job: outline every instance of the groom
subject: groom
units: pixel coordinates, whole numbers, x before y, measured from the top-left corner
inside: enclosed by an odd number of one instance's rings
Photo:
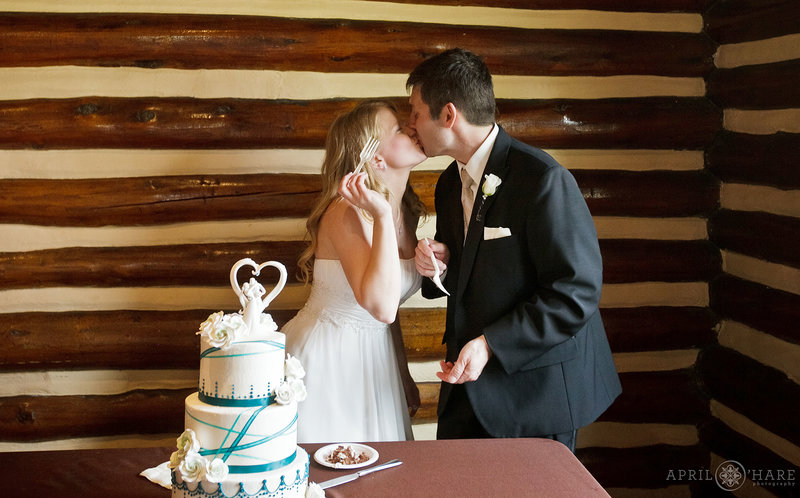
[[[449,292],[444,339],[448,352],[437,375],[442,381],[438,409],[438,438],[515,437],[545,437],[562,442],[574,452],[577,429],[594,421],[622,391],[598,308],[602,281],[602,263],[594,223],[573,176],[545,152],[510,137],[494,120],[495,104],[491,75],[481,59],[467,50],[451,49],[422,62],[407,78],[412,111],[408,123],[428,156],[449,155],[456,160],[440,175],[435,192],[437,220],[435,241],[421,241],[416,250],[416,265],[422,276],[434,276],[433,254],[440,269],[444,269],[443,282]],[[423,295],[429,299],[444,296],[428,278],[423,285]]]

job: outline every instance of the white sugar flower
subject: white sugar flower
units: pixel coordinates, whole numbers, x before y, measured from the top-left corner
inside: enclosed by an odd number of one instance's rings
[[[220,311],[210,315],[200,326],[199,331],[196,333],[199,335],[203,335],[207,337],[220,325],[223,319],[224,313]]]
[[[482,186],[482,192],[485,197],[487,197],[495,194],[496,191],[502,182],[500,178],[493,174],[485,175],[485,180]]]
[[[207,460],[197,452],[191,451],[186,454],[184,459],[179,466],[179,470],[181,474],[182,479],[187,482],[195,482],[201,480],[205,474],[207,464]]]
[[[234,313],[223,316],[222,326],[232,330],[237,337],[243,335],[247,334],[247,326],[242,315],[237,313]]]
[[[326,496],[324,491],[319,484],[313,482],[309,482],[308,485],[305,496],[305,498],[323,498]]]
[[[206,480],[213,483],[219,483],[225,480],[230,472],[228,466],[223,460],[216,458],[208,464],[206,471]]]
[[[260,316],[259,324],[260,330],[265,330],[273,332],[277,331],[278,327],[272,318],[270,314],[262,313]]]
[[[305,400],[307,396],[307,392],[304,383],[301,379],[291,379],[287,381],[293,393],[294,401],[301,402]]]
[[[304,377],[306,373],[299,359],[288,354],[285,363],[285,377],[288,379],[300,379]]]
[[[179,467],[179,466],[183,460],[185,453],[179,450],[171,454],[168,466],[170,469],[174,469]]]
[[[211,346],[217,347],[224,350],[228,348],[234,341],[234,335],[231,329],[224,326],[219,327],[214,329],[206,338]]]
[[[275,392],[276,402],[282,405],[287,405],[294,401],[295,396],[295,392],[289,382],[282,382]]]
[[[209,344],[224,350],[228,348],[239,338],[246,334],[248,328],[241,315],[235,313],[224,316],[218,325],[207,337]]]
[[[184,455],[190,451],[199,452],[200,448],[200,443],[196,436],[196,433],[191,429],[187,429],[177,438],[176,443],[178,450],[178,452]]]

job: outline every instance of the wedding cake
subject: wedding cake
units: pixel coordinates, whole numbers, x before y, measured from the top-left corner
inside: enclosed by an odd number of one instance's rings
[[[185,399],[185,430],[177,440],[177,449],[170,458],[173,497],[284,497],[305,496],[309,472],[309,456],[297,443],[297,403],[305,399],[304,370],[299,360],[285,354],[285,336],[280,332],[269,314],[263,312],[286,284],[286,269],[282,264],[272,261],[258,265],[249,258],[238,261],[230,271],[231,286],[242,304],[242,311],[226,314],[221,311],[211,315],[200,326],[201,343],[199,389]],[[252,267],[252,274],[257,277],[265,267],[275,267],[280,273],[279,282],[269,294],[253,277],[240,287],[236,273],[243,267]]]

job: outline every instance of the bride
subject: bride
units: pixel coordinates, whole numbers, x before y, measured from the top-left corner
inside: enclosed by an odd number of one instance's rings
[[[386,101],[366,101],[335,120],[328,134],[322,172],[322,195],[306,224],[311,243],[298,262],[306,282],[314,278],[308,302],[282,330],[287,335],[287,352],[299,358],[305,367],[308,398],[299,407],[298,442],[388,441],[413,439],[409,414],[413,415],[420,405],[419,392],[409,372],[397,314],[399,305],[419,289],[421,278],[415,268],[416,228],[426,209],[409,184],[410,170],[426,158],[416,140],[405,134],[398,121],[396,109]],[[380,140],[377,151],[367,159],[362,170],[354,174],[359,162],[359,155],[371,136]]]

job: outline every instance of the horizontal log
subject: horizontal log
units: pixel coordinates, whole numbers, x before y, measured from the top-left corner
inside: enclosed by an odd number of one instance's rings
[[[789,342],[800,344],[800,330],[797,326],[800,321],[800,295],[776,289],[729,275],[724,274],[711,282],[709,290],[711,308],[721,317],[734,320]]]
[[[731,349],[718,346],[702,350],[697,360],[697,367],[702,388],[709,396],[742,415],[761,427],[796,445],[800,444],[800,427],[797,423],[800,418],[800,386],[781,371],[774,369]]]
[[[707,241],[672,241],[621,239],[603,239],[599,241],[603,260],[603,280],[607,283],[620,283],[650,281],[678,282],[697,281],[706,281],[720,273],[722,266],[719,250]]]
[[[622,385],[622,393],[598,420],[606,422],[687,424],[695,424],[709,414],[709,401],[696,385],[695,373],[693,369],[647,372],[624,372],[619,374]]]
[[[651,97],[634,99],[556,100],[498,100],[498,121],[512,136],[535,146],[545,148],[658,148],[703,149],[722,126],[722,111],[706,98]]]
[[[142,311],[121,310],[117,311],[33,312],[0,315],[0,335],[9,347],[0,348],[0,371],[34,371],[52,369],[182,369],[199,368],[199,339],[195,334],[199,326],[214,310]],[[444,358],[444,349],[441,342],[444,325],[444,309],[401,308],[400,315],[407,357],[412,360]],[[280,328],[296,314],[296,310],[275,310],[269,312]]]
[[[659,445],[630,448],[603,448],[597,447],[579,448],[576,453],[577,457],[604,488],[643,488],[654,489],[691,483],[678,481],[669,479],[671,470],[675,476],[680,469],[688,470],[708,468],[709,455],[708,450],[700,445],[687,446]],[[642,492],[639,496],[647,496]]]
[[[797,83],[800,78],[800,59],[766,64],[751,65],[728,69],[718,69],[712,72],[707,79],[706,87],[708,97],[717,105],[724,108],[751,109],[776,109],[800,107],[800,87]]]
[[[669,13],[675,12],[702,13],[712,0],[652,0],[648,1],[640,0],[502,0],[437,0],[436,5],[463,6],[481,6],[501,8],[527,9],[532,10],[598,10],[605,11],[638,12]],[[417,4],[429,4],[431,0],[395,0],[394,3]]]
[[[0,337],[4,337],[8,347],[0,350],[0,371],[23,371],[53,369],[152,369],[197,368],[199,363],[197,352],[199,344],[194,332],[210,313],[217,310],[137,311],[33,312],[0,315]],[[644,307],[640,308],[604,308],[601,313],[613,352],[636,352],[694,348],[707,345],[714,341],[716,320],[713,314],[705,308],[679,307]],[[412,361],[442,359],[445,351],[442,340],[446,312],[443,308],[400,308],[400,316],[407,356]],[[280,328],[294,315],[296,310],[277,310],[269,312]]]
[[[119,435],[181,433],[184,428],[184,399],[197,389],[176,390],[139,390],[117,395],[105,396],[19,396],[0,398],[0,440],[11,442],[30,442],[69,438]]]
[[[286,101],[243,99],[197,99],[180,97],[156,98],[81,97],[66,99],[40,99],[0,101],[0,148],[68,149],[72,148],[227,149],[298,147],[322,147],[328,130],[336,115],[353,107],[357,100]],[[513,136],[533,145],[545,148],[650,148],[703,149],[722,126],[722,111],[705,98],[681,98],[651,97],[645,98],[583,100],[521,100],[501,99],[497,101],[498,121]],[[407,98],[392,98],[402,117],[409,113]]]
[[[301,253],[308,244],[303,241],[272,241],[259,242],[123,247],[77,247],[14,253],[0,253],[0,289],[63,286],[91,286],[95,287],[136,286],[211,286],[225,284],[228,280],[230,269],[240,258],[251,258],[256,261],[277,261],[286,266],[291,283],[299,273],[297,262]],[[264,284],[277,281],[277,271],[266,269],[261,280]],[[241,269],[240,282],[247,281],[246,269]],[[186,265],[185,261],[191,261],[192,265]]]
[[[754,476],[754,471],[761,470],[760,475],[762,479],[766,478],[768,470],[772,472],[773,480],[777,475],[777,471],[784,470],[784,477],[789,469],[796,469],[796,465],[789,462],[761,444],[734,430],[715,418],[711,418],[708,422],[701,424],[698,431],[701,443],[708,447],[710,451],[726,460],[734,460],[742,464],[749,473],[748,478],[752,480]],[[784,480],[780,483],[773,481],[771,485],[764,482],[754,483],[778,493],[778,496],[796,496],[796,485],[797,473],[795,472],[795,486],[786,486]]]
[[[675,217],[698,216],[706,216],[718,208],[719,202],[719,181],[711,175],[700,171],[649,171],[645,172],[576,170],[572,172],[583,194],[591,213],[595,216]]]
[[[652,74],[668,76],[703,76],[713,68],[714,43],[702,33],[648,32],[598,30],[541,30],[386,21],[327,19],[296,19],[271,17],[168,14],[53,14],[5,13],[0,18],[0,66],[44,66],[55,65],[161,67],[188,69],[260,69],[327,72],[374,72],[407,73],[428,56],[453,47],[463,47],[481,54],[494,74],[552,75],[579,75]],[[659,57],[652,57],[653,50],[659,50]]]
[[[716,341],[716,329],[717,319],[709,309],[697,307],[641,307],[637,308],[605,308],[601,310],[604,324],[612,351],[616,353],[702,348]]]
[[[0,180],[0,221],[6,223],[22,223],[42,225],[63,226],[149,225],[196,221],[282,217],[307,217],[319,196],[321,185],[318,175],[272,174],[250,175],[184,176],[64,180],[38,180],[34,179]]]
[[[715,137],[705,154],[706,168],[725,182],[745,183],[772,186],[783,189],[800,189],[800,170],[797,166],[800,162],[800,134],[780,133],[769,135],[755,135],[727,132],[722,132]]]
[[[760,212],[749,212],[726,210],[721,210],[710,218],[708,222],[709,237],[718,247],[756,258],[800,268],[800,236],[800,219]]]
[[[189,388],[176,390],[139,390],[117,395],[16,396],[0,398],[0,441],[28,442],[68,438],[118,435],[180,433],[183,429],[183,404],[185,397],[197,389]],[[693,423],[709,411],[706,403],[699,402],[688,385],[686,371],[671,372],[627,373],[623,375],[623,393],[601,419],[605,421],[645,423]],[[439,382],[422,382],[418,384],[420,390],[421,407],[413,419],[414,423],[427,423],[436,421]]]
[[[0,315],[0,334],[9,346],[0,350],[0,371],[44,370],[49,369],[179,369],[198,368],[200,343],[195,333],[209,314],[218,310],[154,311],[123,311],[66,312],[55,313],[35,312]],[[296,311],[274,311],[270,314],[281,327]]]
[[[64,396],[17,396],[0,398],[0,441],[11,442],[31,442],[79,437],[176,433],[180,434],[184,427],[184,399],[197,388],[174,390],[138,390],[118,395]],[[435,422],[439,383],[420,383],[421,407],[413,419],[414,423]]]
[[[705,13],[704,18],[706,31],[720,44],[736,43],[770,38],[797,33],[797,28],[800,24],[800,10],[794,0],[728,0],[714,2]]]
[[[257,242],[120,247],[77,247],[9,253],[0,253],[0,289],[33,288],[60,286],[72,287],[89,286],[95,287],[138,286],[214,286],[227,281],[229,271],[234,262],[245,257],[260,261],[277,261],[285,265],[291,277],[299,276],[298,258],[307,245],[306,241]],[[706,241],[602,240],[600,244],[604,260],[604,280],[612,283],[650,281],[705,281],[719,272],[721,265],[719,253]],[[265,271],[263,282],[275,280],[276,272]],[[190,266],[185,266],[184,261],[195,262]]]
[[[31,371],[51,369],[150,369],[197,368],[199,342],[194,332],[213,310],[147,311],[120,311],[32,312],[0,315],[0,335],[9,346],[0,350],[0,371]],[[653,351],[701,347],[715,341],[715,317],[705,308],[678,307],[604,308],[601,313],[613,352]],[[413,361],[442,359],[445,351],[442,341],[446,311],[442,308],[400,308],[400,317],[407,357]],[[295,314],[296,310],[277,310],[269,312],[280,328]]]
[[[308,216],[320,193],[320,181],[318,175],[268,174],[249,175],[179,176],[100,179],[45,180],[35,179],[0,179],[0,222],[57,226],[155,225],[183,222]],[[644,172],[575,170],[574,174],[590,210],[596,216],[678,217],[708,215],[719,206],[719,183],[713,176],[701,171],[650,171]],[[412,173],[411,182],[431,214],[435,213],[433,194],[439,172],[421,171]]]

